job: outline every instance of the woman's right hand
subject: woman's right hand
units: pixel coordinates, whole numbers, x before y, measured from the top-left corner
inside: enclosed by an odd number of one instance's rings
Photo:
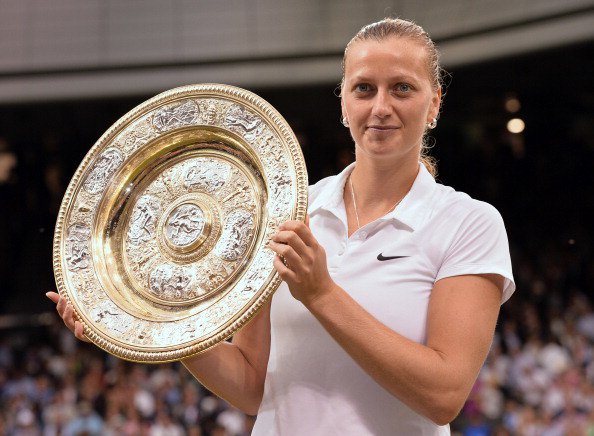
[[[69,330],[73,332],[76,338],[86,342],[90,342],[88,338],[84,334],[84,329],[82,323],[75,318],[73,307],[67,300],[67,299],[55,292],[47,292],[46,295],[52,302],[56,304],[56,310]]]

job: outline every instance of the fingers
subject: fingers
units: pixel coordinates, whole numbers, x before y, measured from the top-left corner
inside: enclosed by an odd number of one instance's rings
[[[52,292],[47,292],[46,295],[53,303],[57,304],[59,300],[60,297],[58,293],[51,291]]]
[[[281,230],[273,236],[268,246],[286,261],[285,266],[294,271],[299,272],[313,261],[314,254],[311,247],[307,246],[299,234],[292,230],[292,226],[288,226],[289,230]]]
[[[307,224],[310,221],[306,217],[306,223],[299,221],[288,221],[282,224],[279,228],[280,231],[289,231],[293,232],[309,247],[313,247],[317,246],[317,241],[313,235]]]
[[[84,329],[82,323],[78,321],[75,321],[74,329],[74,333],[75,335],[78,339],[86,342],[90,342],[86,336],[84,334]]]
[[[65,312],[67,307],[67,300],[64,298],[60,296],[57,303],[56,308],[58,313],[62,319],[66,322],[65,316]]]
[[[283,243],[279,243],[274,241],[270,241],[269,246],[272,250],[276,252],[281,263],[285,268],[292,269],[297,269],[302,262],[302,258],[295,251],[290,245]],[[286,263],[286,264],[282,261],[283,257]]]
[[[273,261],[273,265],[279,274],[282,279],[287,282],[294,282],[296,278],[296,274],[288,267],[283,263],[282,259],[278,256],[276,256]]]
[[[47,292],[46,295],[52,302],[56,304],[56,309],[59,315],[68,329],[72,331],[77,338],[88,343],[89,341],[84,334],[84,328],[82,323],[76,320],[76,319],[72,305],[68,303],[67,299],[54,292]]]
[[[75,321],[74,312],[71,304],[65,304],[65,305],[64,309],[62,313],[62,317],[67,326],[70,330],[74,331],[75,323]]]
[[[304,273],[311,269],[311,265],[314,261],[316,250],[319,244],[307,226],[309,219],[306,215],[306,223],[299,221],[288,221],[279,226],[279,230],[271,239],[268,246],[280,256],[284,267],[299,274]],[[280,273],[284,268],[276,268]]]
[[[302,257],[306,252],[308,248],[302,238],[296,233],[292,231],[285,230],[281,230],[272,237],[272,241],[291,248],[300,256]],[[282,251],[280,254],[285,255]]]

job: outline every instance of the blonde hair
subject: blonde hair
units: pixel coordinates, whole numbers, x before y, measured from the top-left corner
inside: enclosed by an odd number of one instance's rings
[[[369,24],[360,29],[357,33],[348,43],[345,48],[342,63],[342,71],[341,90],[343,86],[345,78],[345,65],[348,52],[353,43],[360,41],[372,40],[381,41],[391,37],[409,38],[423,46],[426,50],[427,56],[427,67],[432,87],[436,91],[443,86],[443,70],[440,64],[439,57],[439,51],[425,30],[414,22],[398,18],[384,18],[383,20]],[[428,154],[430,147],[426,135],[423,135],[420,160],[434,177],[437,175],[437,170],[436,159]]]

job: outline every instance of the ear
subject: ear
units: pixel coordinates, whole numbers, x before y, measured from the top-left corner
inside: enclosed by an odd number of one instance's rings
[[[442,94],[442,90],[440,86],[434,94],[431,100],[431,103],[428,114],[430,119],[432,120],[434,118],[438,118],[440,107]]]
[[[342,119],[346,118],[348,121],[348,115],[345,106],[344,100],[341,96],[340,103],[341,101],[341,119]]]

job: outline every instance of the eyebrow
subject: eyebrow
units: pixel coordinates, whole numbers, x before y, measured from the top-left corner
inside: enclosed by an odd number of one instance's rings
[[[390,81],[398,82],[402,81],[418,83],[421,80],[416,76],[408,74],[398,74],[389,78]],[[364,74],[353,74],[351,81],[360,82],[375,82],[371,77]]]

